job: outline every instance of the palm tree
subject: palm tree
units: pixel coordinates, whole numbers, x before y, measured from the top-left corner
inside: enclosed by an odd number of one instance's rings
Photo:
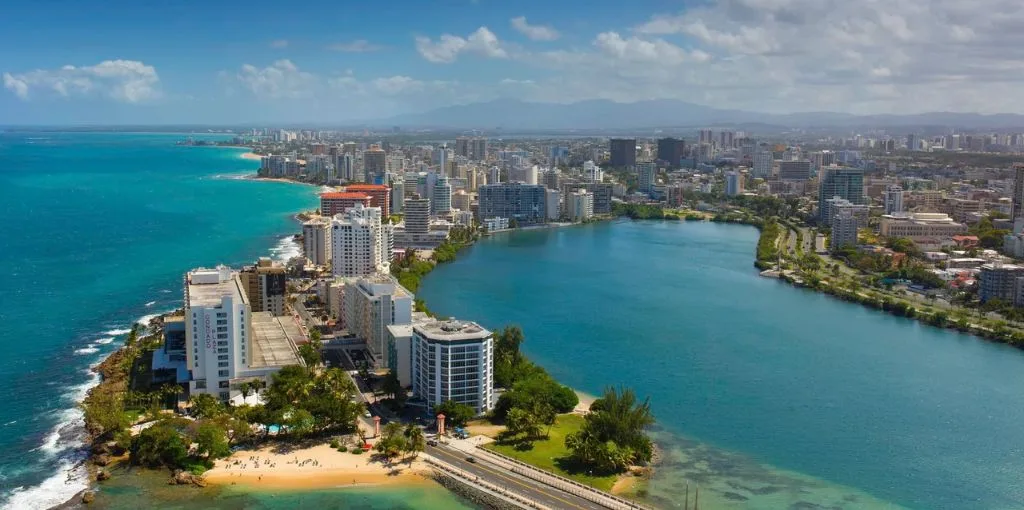
[[[413,424],[409,424],[405,430],[406,442],[406,452],[414,458],[418,457],[418,453],[424,451],[426,446],[424,434],[421,428]]]
[[[253,384],[250,380],[242,383],[237,386],[239,390],[243,396],[243,403],[246,403],[247,399],[253,388]]]

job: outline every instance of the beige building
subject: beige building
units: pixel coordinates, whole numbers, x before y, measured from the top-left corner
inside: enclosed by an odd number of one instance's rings
[[[946,214],[938,213],[902,213],[904,214],[883,215],[880,226],[880,234],[887,237],[908,238],[916,242],[932,239],[947,239],[967,232],[967,226],[956,222]]]

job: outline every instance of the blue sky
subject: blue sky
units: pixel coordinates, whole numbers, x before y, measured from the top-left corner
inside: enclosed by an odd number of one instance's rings
[[[358,3],[314,0],[299,2],[152,2],[44,0],[5,4],[0,22],[0,124],[93,123],[183,123],[342,122],[386,117],[448,105],[506,97],[560,103],[591,99],[623,101],[675,98],[713,106],[775,112],[825,110],[869,113],[938,111],[1023,112],[1018,90],[1024,77],[1024,8],[1017,0],[976,0],[968,4],[957,0],[743,0],[525,1],[467,0]]]

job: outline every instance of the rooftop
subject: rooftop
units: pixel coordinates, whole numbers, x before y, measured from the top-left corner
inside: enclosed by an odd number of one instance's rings
[[[279,318],[268,312],[253,312],[251,316],[252,330],[252,348],[250,368],[260,368],[302,364],[297,351],[296,342],[305,340],[297,323],[290,317]]]
[[[413,329],[419,334],[431,340],[442,341],[477,340],[485,339],[491,336],[491,332],[472,321],[461,321],[453,319],[449,320],[436,320],[419,324],[414,324]]]
[[[226,267],[220,267],[216,269],[199,268],[190,272],[186,276],[188,282],[186,296],[188,302],[187,305],[191,307],[212,307],[219,306],[225,297],[232,297],[243,303],[248,303],[247,295],[243,290],[237,273]]]
[[[364,193],[354,192],[327,192],[320,195],[320,199],[334,199],[339,200],[343,199],[360,200],[364,200],[372,198]]]
[[[381,184],[354,184],[345,186],[345,190],[349,192],[370,191],[386,191],[390,189],[388,186]]]

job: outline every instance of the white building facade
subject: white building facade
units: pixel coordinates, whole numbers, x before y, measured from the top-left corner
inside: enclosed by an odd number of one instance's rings
[[[581,222],[590,219],[593,215],[594,194],[583,190],[578,190],[567,197],[568,206],[567,208],[570,221],[577,222]]]
[[[326,218],[318,218],[303,223],[303,242],[305,255],[314,265],[325,266],[331,263],[332,256],[331,221]]]
[[[343,293],[344,319],[346,328],[358,337],[363,338],[381,368],[388,368],[387,345],[387,327],[391,325],[406,325],[411,324],[414,295],[396,282],[394,278],[386,274],[376,274],[371,276],[353,281],[347,281]]]
[[[428,408],[432,409],[440,403],[450,400],[471,406],[479,415],[492,409],[494,404],[493,381],[493,341],[491,332],[473,322],[450,320],[413,324],[411,344],[412,350],[411,376],[414,395],[426,401]]]
[[[384,223],[380,207],[366,207],[358,203],[343,214],[338,214],[331,220],[332,266],[332,273],[336,276],[352,277],[369,275],[378,272],[386,273],[390,271],[390,263],[393,246],[393,233],[391,225]]]
[[[186,353],[188,368],[191,373],[190,394],[207,393],[225,400],[229,399],[231,382],[244,367],[251,343],[250,306],[238,274],[224,266],[213,269],[198,268],[186,274],[185,289]]]

